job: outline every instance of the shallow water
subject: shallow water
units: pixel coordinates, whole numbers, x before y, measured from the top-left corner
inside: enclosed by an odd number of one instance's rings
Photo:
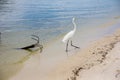
[[[39,30],[43,29],[47,30],[43,32],[45,32],[50,29],[53,28],[55,28],[54,33],[57,30],[58,33],[66,31],[69,28],[64,26],[71,24],[71,19],[72,17],[76,17],[77,19],[77,23],[79,23],[82,27],[82,25],[86,25],[85,23],[89,24],[89,21],[93,20],[94,21],[97,19],[103,19],[112,18],[118,16],[119,16],[120,12],[119,7],[120,1],[118,0],[110,0],[112,1],[106,0],[63,0],[57,1],[59,0],[53,0],[52,2],[49,0],[30,0],[32,1],[26,0],[19,0],[21,1],[15,0],[0,0],[0,31],[4,32],[8,31],[12,31],[31,30]],[[42,34],[42,31],[41,32]],[[52,32],[51,33],[52,35]]]
[[[99,25],[112,21],[115,17],[119,17],[120,16],[120,12],[119,7],[120,1],[118,0],[110,0],[112,1],[106,0],[63,0],[57,1],[59,0],[53,0],[52,2],[49,0],[30,0],[32,1],[26,0],[0,0],[0,32],[4,33],[2,37],[5,42],[3,43],[11,44],[16,46],[17,44],[11,42],[20,42],[21,44],[27,41],[31,43],[32,40],[30,39],[31,37],[30,35],[34,34],[39,36],[42,43],[46,43],[51,40],[59,36],[64,34],[72,29],[72,25],[71,21],[73,17],[76,17],[76,21],[75,21],[77,25],[77,29],[81,29],[81,31],[83,31],[82,28],[87,29],[97,27],[99,28],[100,27]],[[18,32],[18,34],[14,34],[17,32]]]

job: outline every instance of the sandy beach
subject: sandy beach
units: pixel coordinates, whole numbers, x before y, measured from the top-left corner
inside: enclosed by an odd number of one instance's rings
[[[22,65],[18,71],[8,79],[11,80],[120,80],[120,62],[119,64],[120,58],[120,54],[119,56],[120,50],[120,30],[118,30],[113,33],[97,39],[93,40],[91,38],[89,45],[87,45],[80,48],[82,49],[75,49],[70,47],[70,49],[68,53],[65,52],[65,43],[64,45],[61,41],[62,37],[61,37],[54,41],[50,43],[49,42],[49,46],[46,46],[42,53],[36,52],[37,54],[30,56],[29,57],[26,61],[22,62],[22,63]],[[78,38],[76,34],[74,41],[76,41],[75,45],[76,44],[80,45],[79,36]],[[21,63],[17,63],[19,66]],[[88,44],[87,42],[86,44]],[[93,33],[94,35],[94,32]]]
[[[50,74],[50,79],[49,77],[45,80],[50,80],[48,79],[55,80],[120,80],[120,62],[119,64],[120,58],[120,54],[119,56],[120,50],[119,51],[120,46],[120,42],[119,44],[120,38],[119,30],[118,32],[110,36],[108,36],[100,40],[95,42],[94,45],[89,46],[89,48],[85,49],[79,53],[74,56],[75,57],[70,57],[69,60],[66,61],[61,63],[61,67],[60,65],[54,72],[53,70],[53,74]]]

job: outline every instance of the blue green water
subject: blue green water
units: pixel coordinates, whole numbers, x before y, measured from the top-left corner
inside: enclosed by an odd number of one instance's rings
[[[32,1],[26,0],[0,0],[0,31],[4,31],[2,32],[9,31],[14,31],[29,30],[46,29],[46,30],[50,28],[66,28],[64,27],[71,23],[71,19],[72,17],[76,17],[77,18],[80,25],[85,25],[85,22],[89,22],[89,20],[94,19],[106,19],[104,18],[119,16],[120,14],[120,1],[118,0],[51,0],[30,0]]]

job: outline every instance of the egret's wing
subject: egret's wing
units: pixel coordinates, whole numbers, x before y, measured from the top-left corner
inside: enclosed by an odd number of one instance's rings
[[[71,31],[65,35],[62,41],[65,43],[73,36],[74,32],[72,31]]]

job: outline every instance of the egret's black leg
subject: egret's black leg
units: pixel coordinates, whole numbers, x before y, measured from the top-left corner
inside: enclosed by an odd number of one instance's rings
[[[68,52],[68,45],[69,41],[68,39],[66,46],[66,52]]]
[[[72,40],[71,42],[71,46],[75,47],[76,48],[81,48],[72,44]]]

